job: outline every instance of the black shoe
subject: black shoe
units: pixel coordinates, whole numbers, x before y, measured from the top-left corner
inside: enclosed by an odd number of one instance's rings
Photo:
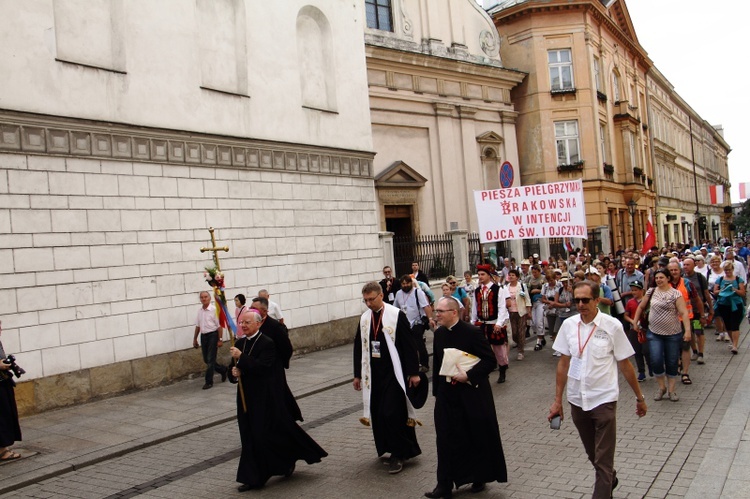
[[[486,484],[483,482],[476,482],[472,484],[471,489],[470,488],[471,493],[477,493],[481,492],[486,489]]]
[[[547,342],[546,343],[546,339],[543,338],[542,341],[542,346],[546,346]]]
[[[612,482],[611,490],[614,491],[617,486],[619,485],[619,481],[616,475],[616,471]]]
[[[499,384],[504,383],[506,380],[506,376],[507,366],[499,366],[499,376],[497,382]]]
[[[388,473],[391,474],[395,474],[400,473],[403,469],[403,460],[399,458],[393,457],[392,457],[390,461]]]
[[[541,343],[537,343],[534,348],[534,351],[538,351],[542,350],[543,346]]]
[[[254,489],[254,487],[249,484],[242,484],[236,489],[240,492],[245,492]]]
[[[213,384],[211,383],[207,383],[203,385],[202,389],[204,390],[209,389],[213,387]]]
[[[448,499],[452,498],[452,492],[449,488],[445,488],[438,486],[433,491],[424,493],[424,496],[428,498],[435,499]]]
[[[219,374],[221,374],[221,382],[225,382],[227,380],[228,374],[228,370],[225,370]]]

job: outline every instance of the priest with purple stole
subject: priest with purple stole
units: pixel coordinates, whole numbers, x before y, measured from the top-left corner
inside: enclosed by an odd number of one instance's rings
[[[362,289],[363,300],[368,309],[361,317],[354,342],[353,387],[363,395],[364,414],[360,421],[367,426],[371,426],[378,457],[390,452],[388,472],[392,474],[398,473],[403,469],[404,461],[422,454],[415,433],[416,418],[415,411],[407,395],[407,387],[414,387],[420,383],[418,354],[410,333],[410,326],[405,314],[397,308],[384,302],[382,288],[378,282],[368,282]]]

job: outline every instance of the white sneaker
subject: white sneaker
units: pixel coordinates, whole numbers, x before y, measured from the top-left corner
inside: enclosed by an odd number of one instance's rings
[[[729,333],[724,333],[724,341],[726,342],[730,342],[731,340]]]
[[[723,337],[724,333],[720,332],[718,333],[717,334],[716,341],[719,342],[723,340]]]

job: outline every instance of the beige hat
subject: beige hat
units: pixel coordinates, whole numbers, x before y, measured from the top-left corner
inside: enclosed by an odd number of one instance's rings
[[[530,261],[527,259],[525,259],[521,261],[521,265],[530,265]]]

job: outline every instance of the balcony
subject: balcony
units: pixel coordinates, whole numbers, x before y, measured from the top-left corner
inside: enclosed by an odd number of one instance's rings
[[[559,173],[567,172],[582,171],[584,168],[584,163],[586,163],[582,160],[571,164],[564,164],[558,165],[557,169]]]
[[[566,88],[552,89],[550,92],[552,96],[571,94],[576,94],[577,91],[575,87],[570,87]]]
[[[610,175],[610,176],[614,174],[614,170],[615,170],[613,165],[606,163],[604,163],[603,166],[603,170],[606,175]]]

